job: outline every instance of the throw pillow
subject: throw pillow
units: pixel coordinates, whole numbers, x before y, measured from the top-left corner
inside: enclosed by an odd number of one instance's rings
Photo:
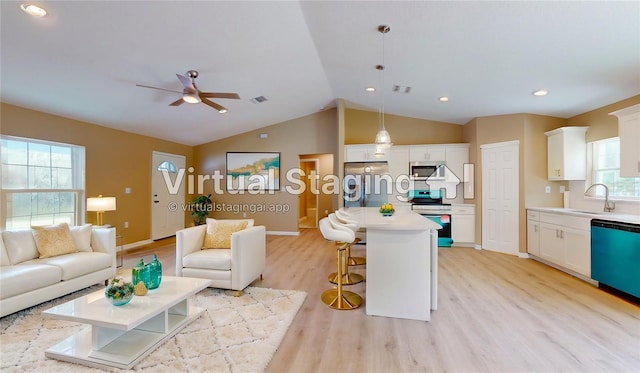
[[[39,253],[37,249],[33,235],[30,229],[21,229],[19,230],[2,232],[3,241],[11,264],[14,265],[30,260],[35,259],[39,257]]]
[[[11,263],[8,256],[7,251],[4,245],[4,241],[0,236],[0,266],[7,266],[11,265]]]
[[[81,252],[92,252],[91,244],[92,224],[84,224],[84,225],[68,227],[72,236],[77,250]]]
[[[242,230],[246,228],[248,223],[247,221],[232,221],[216,220],[207,222],[207,229],[204,242],[203,249],[229,249],[231,246],[231,234]]]
[[[71,253],[78,251],[73,238],[70,232],[69,227],[66,223],[59,223],[61,224],[48,226],[31,226],[33,236],[36,244],[37,249],[40,254],[40,258],[46,258]]]

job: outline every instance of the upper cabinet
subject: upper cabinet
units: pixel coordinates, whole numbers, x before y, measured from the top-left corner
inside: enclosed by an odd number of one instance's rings
[[[389,172],[392,178],[396,180],[401,176],[405,176],[409,174],[409,148],[405,146],[392,146],[390,151],[389,158]]]
[[[345,145],[345,162],[366,162],[383,161],[387,161],[389,157],[389,149],[384,149],[384,154],[376,154],[376,144],[359,144],[357,145]]]
[[[638,104],[627,108],[610,113],[610,115],[614,115],[618,117],[618,132],[620,140],[620,177],[640,177],[640,104]]]
[[[409,159],[411,162],[420,161],[445,162],[446,158],[446,151],[444,145],[423,145],[419,146],[409,146]]]
[[[588,127],[563,127],[544,133],[547,137],[548,147],[547,151],[548,161],[548,180],[586,180],[586,146],[585,135]]]
[[[452,144],[446,146],[446,166],[450,172],[445,175],[447,181],[455,181],[456,177],[461,183],[464,179],[464,164],[469,162],[469,144]]]

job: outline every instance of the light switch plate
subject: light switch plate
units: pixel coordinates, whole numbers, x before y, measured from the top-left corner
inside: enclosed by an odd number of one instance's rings
[[[546,186],[545,189],[545,193],[551,193],[551,188],[550,186]]]

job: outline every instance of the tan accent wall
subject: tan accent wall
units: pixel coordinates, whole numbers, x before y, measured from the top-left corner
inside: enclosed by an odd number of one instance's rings
[[[205,183],[205,194],[212,193],[212,199],[219,205],[228,206],[222,211],[214,211],[211,216],[217,218],[241,218],[245,212],[247,217],[254,218],[257,225],[265,225],[268,231],[285,232],[298,232],[298,194],[285,192],[285,187],[298,188],[296,184],[287,181],[286,174],[289,169],[298,168],[299,156],[311,154],[338,154],[338,116],[336,108],[328,110],[227,138],[199,145],[194,148],[194,154],[196,173],[203,174],[212,174],[217,170],[224,175],[226,167],[226,152],[280,152],[281,190],[270,194],[231,194],[226,191],[226,185],[222,185],[220,193],[216,193],[212,182]],[[287,212],[262,211],[260,206],[286,208]],[[338,194],[331,196],[332,211],[337,206]],[[259,133],[267,133],[268,139],[259,139]],[[331,173],[335,173],[335,163],[332,158]]]
[[[618,124],[617,117],[608,114],[610,113],[640,103],[640,94],[630,98],[572,117],[567,120],[568,125],[573,126],[590,126],[586,134],[586,141],[590,142],[618,136]]]
[[[385,114],[385,127],[389,133],[394,145],[429,144],[458,143],[464,142],[463,137],[464,126],[456,124],[398,116]],[[370,144],[374,142],[377,133],[380,127],[378,113],[374,112],[352,109],[345,109],[345,140],[344,144]]]
[[[84,146],[86,154],[86,193],[88,197],[101,195],[117,197],[117,211],[104,213],[104,222],[116,227],[118,233],[123,235],[124,244],[150,239],[151,185],[151,159],[153,150],[185,156],[187,167],[192,163],[192,147],[126,132],[2,103],[0,107],[0,133],[15,136],[67,143]],[[86,222],[95,223],[96,217],[95,213],[87,213]],[[189,225],[192,219],[185,213],[185,224]],[[124,194],[126,186],[131,188],[132,194]],[[129,221],[129,228],[125,229],[123,225],[125,221]]]

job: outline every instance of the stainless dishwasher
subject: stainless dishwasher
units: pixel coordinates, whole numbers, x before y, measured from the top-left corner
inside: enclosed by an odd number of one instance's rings
[[[596,219],[592,219],[591,224],[591,277],[601,285],[605,285],[636,297],[640,298],[640,224],[636,224]]]

